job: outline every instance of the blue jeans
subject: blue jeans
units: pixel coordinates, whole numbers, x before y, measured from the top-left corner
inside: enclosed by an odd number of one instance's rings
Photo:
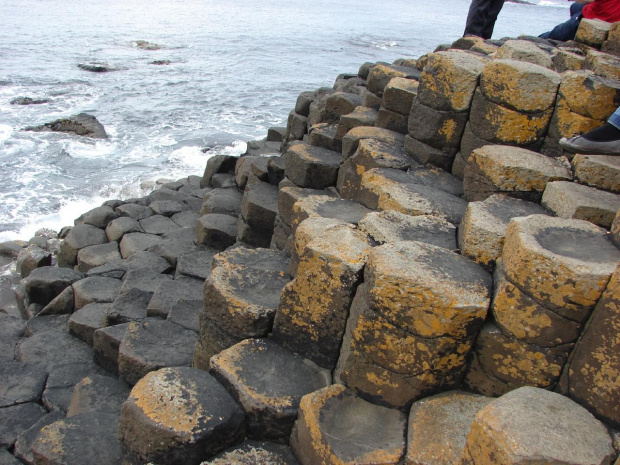
[[[581,12],[584,6],[584,5],[577,3],[573,3],[570,8],[570,12],[571,16],[569,20],[556,26],[554,29],[540,35],[540,38],[566,41],[574,39],[580,23],[582,16]]]
[[[607,122],[620,130],[620,106],[610,117]]]

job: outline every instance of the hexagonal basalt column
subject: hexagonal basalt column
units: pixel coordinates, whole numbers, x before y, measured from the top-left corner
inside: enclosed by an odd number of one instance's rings
[[[464,183],[465,197],[468,201],[477,201],[484,200],[495,193],[502,193],[513,197],[535,202],[539,202],[548,183],[555,181],[571,180],[570,168],[564,165],[560,161],[526,149],[515,147],[496,145],[488,145],[481,148],[474,150],[465,171]]]
[[[194,366],[207,369],[209,357],[244,339],[267,336],[271,331],[282,288],[291,280],[287,272],[288,260],[284,253],[269,249],[253,249],[237,248],[214,256],[214,268],[204,287],[204,305],[200,319],[200,331],[194,355]]]
[[[311,240],[306,246],[300,259],[296,278],[283,289],[274,324],[273,337],[285,347],[303,355],[321,366],[332,369],[336,364],[349,308],[357,286],[361,280],[366,258],[371,246],[365,234],[345,225],[325,229],[321,235]]]
[[[212,376],[203,371],[190,368],[165,368],[148,374],[133,388],[128,399],[122,406],[120,424],[118,430],[124,454],[125,464],[139,464],[152,462],[171,464],[200,464],[203,460],[242,439],[244,435],[244,413],[226,391]]]
[[[299,419],[291,438],[291,445],[303,465],[323,464],[328,465],[357,464],[366,465],[381,463],[386,465],[399,463],[404,451],[405,443],[404,437],[405,417],[401,411],[375,405],[365,401],[341,385],[334,385],[304,396],[301,402]]]
[[[211,372],[241,404],[247,415],[249,437],[281,440],[288,437],[296,417],[300,401],[304,395],[327,386],[332,382],[330,372],[322,369],[310,361],[283,348],[269,339],[248,339],[211,358]]]
[[[603,425],[584,409],[564,396],[544,390],[530,387],[524,387],[511,392],[492,402],[478,412],[471,427],[460,463],[464,465],[472,465],[489,463],[507,465],[514,465],[526,463],[551,463],[561,465],[609,464],[613,459],[614,452],[611,446],[611,438]]]
[[[491,277],[480,266],[446,249],[418,242],[398,242],[377,247],[371,250],[365,272],[365,284],[359,287],[351,309],[336,374],[343,383],[361,396],[383,405],[405,408],[419,397],[455,386],[465,368],[475,335],[486,315],[490,299]]]
[[[342,161],[342,156],[340,153],[318,147],[302,144],[297,144],[290,147],[285,154],[285,175],[295,184],[300,187],[308,187],[318,189],[322,189],[336,184],[338,170]]]

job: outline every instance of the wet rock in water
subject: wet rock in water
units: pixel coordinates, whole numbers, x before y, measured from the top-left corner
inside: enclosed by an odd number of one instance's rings
[[[10,101],[11,106],[12,105],[33,105],[48,103],[50,99],[40,99],[28,97],[18,97]]]
[[[59,119],[55,121],[38,126],[31,126],[24,129],[28,131],[41,132],[64,132],[73,133],[77,135],[99,139],[105,139],[108,137],[103,126],[94,116],[85,113],[81,113],[77,115],[67,118]]]
[[[87,71],[100,73],[113,71],[114,69],[106,63],[100,62],[91,62],[87,63],[81,63],[76,66],[81,69]]]
[[[169,60],[156,60],[151,62],[148,64],[155,65],[167,65],[171,64],[171,61]]]
[[[139,49],[152,51],[159,50],[162,48],[160,45],[144,40],[135,40],[134,45]]]

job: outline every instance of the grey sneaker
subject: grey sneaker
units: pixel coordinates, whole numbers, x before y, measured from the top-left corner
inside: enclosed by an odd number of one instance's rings
[[[569,138],[564,138],[560,139],[559,144],[566,150],[572,153],[605,155],[620,155],[620,140],[604,142],[602,141],[591,141],[586,139],[581,136],[576,136]]]

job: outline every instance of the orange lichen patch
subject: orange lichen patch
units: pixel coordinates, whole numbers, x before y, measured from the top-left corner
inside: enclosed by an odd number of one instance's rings
[[[556,105],[553,117],[552,117],[549,132],[560,137],[572,137],[576,135],[582,134],[602,125],[605,121],[587,117],[571,111],[566,99],[560,97]]]
[[[553,113],[551,109],[542,112],[527,114],[515,111],[493,103],[488,102],[485,106],[483,117],[485,121],[481,122],[476,125],[483,124],[487,126],[485,132],[492,133],[497,140],[506,143],[512,143],[524,145],[536,142],[539,138],[543,136],[549,122]]]
[[[458,123],[453,119],[449,119],[444,122],[441,128],[439,129],[438,134],[444,136],[445,139],[450,140],[454,135],[458,127]]]
[[[470,160],[477,165],[484,175],[503,191],[515,191],[528,192],[533,191],[542,192],[548,183],[557,180],[571,180],[571,174],[568,167],[560,161],[526,149],[515,147],[490,145],[473,150]]]
[[[403,77],[407,76],[406,72],[397,70],[390,66],[377,63],[371,69],[367,80],[370,84],[369,90],[374,93],[378,93],[383,92],[384,88],[381,88],[380,83],[389,82],[390,78]]]
[[[192,437],[202,422],[208,421],[211,417],[202,408],[196,397],[196,393],[199,388],[193,381],[183,381],[175,375],[174,369],[163,369],[148,374],[137,383],[132,390],[130,396],[138,408],[150,419],[157,424],[174,431],[180,435]]]
[[[65,453],[63,443],[66,433],[66,429],[72,427],[61,420],[56,422],[48,425],[41,429],[37,440],[41,443],[46,445],[53,454],[62,457]]]
[[[482,66],[482,62],[472,55],[456,51],[434,53],[428,56],[428,60],[420,77],[419,93],[420,99],[424,105],[440,110],[464,111],[469,108]]]
[[[504,105],[517,111],[537,113],[549,109],[554,105],[561,78],[559,74],[544,67],[535,64],[514,60],[504,60],[498,59],[485,64],[481,77],[481,91],[486,98],[500,105]]]
[[[470,325],[485,317],[490,300],[490,276],[476,264],[443,248],[416,242],[397,242],[372,249],[370,254],[366,272],[366,279],[370,286],[370,294],[374,306],[381,315],[405,329],[423,337],[451,336],[460,337],[467,335]]]

